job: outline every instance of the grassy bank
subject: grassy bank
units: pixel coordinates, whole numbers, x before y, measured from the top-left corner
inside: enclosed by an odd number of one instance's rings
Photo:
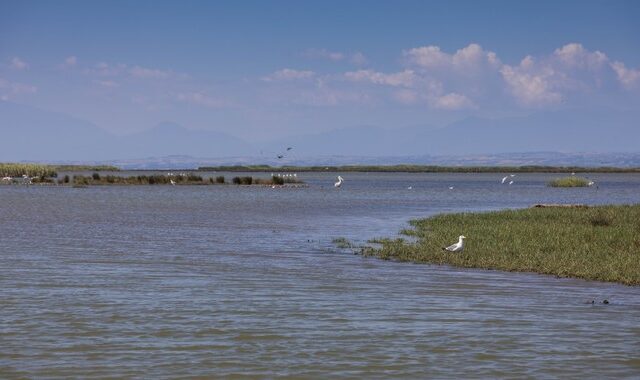
[[[640,205],[627,206],[603,206],[583,208],[535,208],[483,213],[465,213],[442,215],[410,222],[414,229],[402,233],[418,238],[416,243],[409,243],[402,239],[378,241],[383,245],[380,249],[366,249],[364,253],[385,259],[437,264],[445,264],[462,267],[531,272],[561,276],[615,282],[631,285],[640,285]],[[461,253],[446,252],[441,248],[456,242],[458,235],[466,235],[465,250]]]
[[[548,183],[548,186],[553,187],[588,187],[591,182],[587,179],[582,177],[574,176],[569,176],[567,177],[554,179]]]
[[[396,172],[419,173],[493,173],[497,172],[504,173],[535,173],[539,172],[550,173],[583,173],[587,172],[594,173],[640,173],[640,168],[594,167],[578,167],[572,166],[568,167],[548,166],[444,166],[422,165],[356,165],[334,166],[287,166],[275,167],[267,165],[248,165],[244,166],[224,166],[198,167],[199,171],[253,172]]]

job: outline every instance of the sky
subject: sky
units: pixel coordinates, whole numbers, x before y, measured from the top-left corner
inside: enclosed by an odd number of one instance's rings
[[[176,1],[0,1],[0,6],[0,101],[61,113],[90,122],[115,135],[125,135],[149,129],[162,122],[173,122],[190,129],[219,131],[253,142],[369,124],[389,129],[414,126],[437,127],[470,117],[501,118],[553,110],[579,110],[602,107],[615,111],[640,109],[640,1]]]

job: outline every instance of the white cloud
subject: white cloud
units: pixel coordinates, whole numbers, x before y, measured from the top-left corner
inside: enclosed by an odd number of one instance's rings
[[[365,55],[360,52],[356,52],[351,55],[350,59],[349,59],[352,64],[356,66],[362,66],[368,63],[368,61]]]
[[[0,96],[5,101],[16,96],[21,95],[27,95],[34,94],[38,92],[38,87],[31,85],[22,83],[14,82],[1,78],[0,79]]]
[[[559,103],[562,99],[562,95],[554,89],[555,72],[552,68],[547,66],[539,69],[535,66],[533,59],[529,55],[521,61],[519,66],[513,67],[505,64],[500,71],[505,82],[511,92],[521,104],[528,106],[535,106]]]
[[[311,59],[321,59],[333,61],[333,62],[346,61],[356,66],[361,66],[365,65],[368,61],[365,55],[359,51],[352,53],[347,53],[332,51],[325,49],[308,49],[302,53],[302,56]]]
[[[72,67],[76,65],[77,63],[77,57],[75,56],[70,56],[65,59],[64,64],[67,67]]]
[[[93,82],[103,87],[112,88],[118,87],[120,85],[116,82],[111,80],[94,80]]]
[[[344,74],[347,79],[358,82],[369,82],[375,84],[393,86],[411,87],[415,85],[417,78],[415,74],[412,70],[405,70],[401,72],[387,74],[370,70],[359,70],[352,72],[348,72]]]
[[[289,81],[307,79],[313,78],[315,75],[314,71],[298,70],[286,68],[285,69],[279,70],[267,76],[262,78],[262,80],[268,82],[285,81]]]
[[[225,100],[217,98],[212,97],[201,92],[190,92],[186,93],[181,93],[176,96],[179,101],[189,103],[208,108],[223,108],[231,106],[231,103]]]
[[[628,68],[621,62],[615,62],[611,63],[611,68],[615,71],[617,78],[622,85],[627,88],[633,88],[635,85],[640,83],[640,70],[636,70]]]
[[[474,71],[486,66],[493,67],[494,69],[499,67],[501,63],[494,52],[484,50],[480,45],[472,43],[467,46],[458,50],[453,54],[445,53],[437,46],[433,45],[415,48],[402,52],[408,64],[424,69],[431,70],[438,69],[461,70],[467,70],[472,69]]]
[[[437,98],[432,102],[434,107],[439,109],[450,110],[457,110],[469,108],[474,108],[475,106],[471,100],[464,95],[456,93],[450,93]]]
[[[18,57],[13,57],[11,60],[10,67],[17,70],[24,70],[28,68],[29,66],[26,62],[22,60]]]
[[[162,79],[166,78],[170,76],[169,72],[156,69],[145,68],[138,66],[134,66],[128,70],[129,74],[134,77],[139,78],[149,78]]]
[[[565,45],[562,47],[555,50],[554,55],[558,60],[560,62],[570,67],[574,67],[585,68],[595,70],[602,68],[608,61],[607,55],[599,51],[591,52],[587,50],[579,43],[571,43]]]
[[[312,59],[325,59],[333,61],[340,61],[345,58],[345,54],[338,52],[333,52],[326,49],[307,49],[302,55],[307,58]]]

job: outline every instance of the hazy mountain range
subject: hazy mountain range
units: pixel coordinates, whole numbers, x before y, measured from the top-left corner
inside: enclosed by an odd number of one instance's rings
[[[233,157],[249,157],[258,161],[279,163],[275,156],[285,151],[287,146],[294,148],[283,157],[282,162],[303,161],[313,157],[404,157],[467,156],[487,154],[495,155],[511,152],[640,152],[640,129],[638,111],[614,111],[602,108],[533,113],[527,116],[496,119],[468,118],[440,128],[422,126],[388,129],[375,126],[361,126],[337,129],[325,132],[294,136],[256,145],[222,132],[189,129],[174,123],[163,123],[143,132],[124,136],[115,136],[86,121],[66,115],[8,102],[0,102],[0,134],[4,143],[0,149],[0,161],[110,161],[186,155],[192,157],[224,158]]]

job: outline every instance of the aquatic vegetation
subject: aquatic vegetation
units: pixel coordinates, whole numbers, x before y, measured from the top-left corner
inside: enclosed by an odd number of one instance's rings
[[[332,242],[337,248],[344,249],[352,248],[354,247],[353,243],[348,240],[348,239],[343,237],[339,237],[332,240]]]
[[[582,177],[576,176],[569,176],[567,177],[555,179],[549,182],[547,186],[554,187],[588,187],[590,182],[588,179]]]
[[[26,175],[32,177],[36,176],[39,177],[57,177],[57,172],[53,167],[46,165],[33,164],[11,163],[0,163],[0,174],[3,178],[4,176],[17,177],[21,177],[22,175]]]
[[[463,267],[532,272],[593,280],[618,282],[631,285],[640,285],[640,205],[624,205],[626,206],[562,207],[533,208],[481,213],[463,213],[438,215],[430,218],[410,221],[415,231],[410,235],[417,238],[417,242],[407,242],[400,239],[379,239],[380,248],[370,248],[362,253],[384,259],[436,264],[445,264]],[[465,250],[459,253],[446,252],[441,249],[449,244],[461,234],[466,235]]]
[[[224,184],[225,182],[225,177],[223,176],[217,176],[215,179],[216,183],[220,184]]]

